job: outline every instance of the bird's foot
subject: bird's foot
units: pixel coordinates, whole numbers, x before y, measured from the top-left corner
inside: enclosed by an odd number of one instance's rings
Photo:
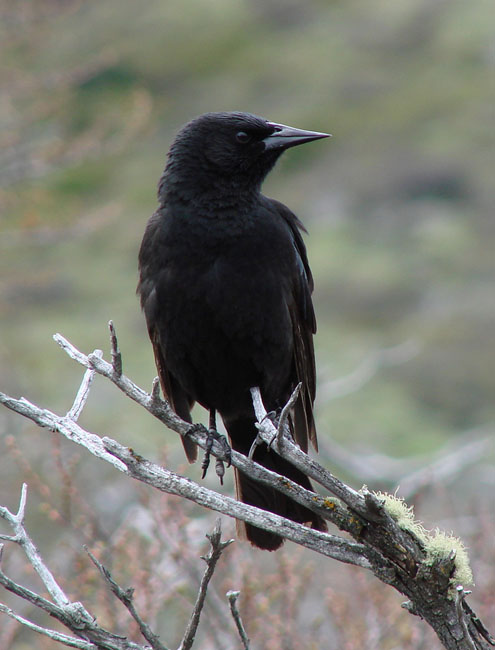
[[[259,424],[255,423],[258,428],[261,428],[261,426],[266,419],[270,420],[276,429],[278,422],[278,417],[280,413],[280,409],[267,412]],[[263,439],[258,432],[249,450],[248,455],[249,460],[253,460],[254,454],[259,445],[266,444]],[[277,436],[277,433],[275,433],[269,443],[267,445],[269,451],[273,443]]]
[[[216,458],[215,469],[216,473],[220,480],[221,485],[223,485],[223,477],[225,473],[225,468],[224,463],[227,463],[227,467],[230,467],[231,463],[231,448],[226,439],[222,434],[219,434],[216,428],[210,427],[208,431],[205,450],[205,454],[202,463],[202,479],[204,479],[206,475],[210,462],[211,450],[214,442],[217,441],[223,449],[223,458]]]
[[[262,421],[265,419],[269,419],[278,431],[278,427],[279,419],[281,414],[281,410],[279,407],[278,409],[267,412]],[[267,445],[269,451],[271,450],[273,443],[277,437],[277,433],[275,433]]]

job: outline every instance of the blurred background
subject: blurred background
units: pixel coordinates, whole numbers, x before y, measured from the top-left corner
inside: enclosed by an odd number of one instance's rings
[[[460,536],[470,548],[476,584],[472,600],[479,613],[494,618],[494,534],[495,305],[494,130],[495,15],[490,0],[302,1],[294,0],[176,0],[123,3],[112,0],[39,0],[21,3],[3,0],[0,4],[0,390],[64,414],[70,407],[83,373],[51,340],[57,331],[86,353],[101,347],[109,357],[107,320],[115,321],[126,374],[148,391],[156,371],[136,293],[138,248],[147,219],[156,207],[156,187],[172,137],[183,123],[205,111],[243,110],[301,128],[330,132],[334,138],[287,152],[265,184],[263,192],[288,204],[310,230],[306,242],[316,284],[319,460],[355,487],[394,490],[408,499],[427,528],[439,527]],[[121,566],[146,573],[139,563],[150,539],[141,539],[129,522],[150,509],[151,495],[77,449],[2,409],[0,413],[0,503],[15,508],[23,479],[30,485],[28,525],[42,552],[77,599],[83,568],[89,571],[81,544],[98,548],[107,563],[122,554]],[[302,647],[295,631],[268,639],[266,625],[256,633],[256,619],[280,606],[280,576],[293,565],[311,573],[306,601],[304,647],[322,647],[323,638],[341,648],[436,648],[421,623],[399,608],[400,598],[357,570],[306,555],[288,544],[281,555],[260,554],[237,543],[238,562],[264,566],[257,583],[246,586],[248,572],[228,587],[247,593],[244,608],[254,641],[274,650]],[[179,440],[99,377],[79,422],[88,429],[117,439],[141,453],[199,481],[200,466],[185,467]],[[154,615],[164,643],[177,644],[194,595],[195,582],[181,584],[181,616],[163,595]],[[1,620],[0,647],[21,650],[32,646],[32,636]],[[187,515],[194,544],[200,545],[213,519],[194,508]],[[198,648],[236,647],[219,639],[205,622]],[[26,581],[21,558],[12,549],[5,562]],[[98,611],[98,579],[93,576],[86,600]],[[370,614],[358,638],[344,623]],[[170,565],[170,539],[164,536],[159,551]],[[154,511],[177,513],[178,505],[167,503]],[[27,607],[1,592],[0,600]],[[55,642],[36,641],[40,648],[55,648]],[[224,489],[233,492],[231,475]],[[218,488],[212,475],[205,484]]]

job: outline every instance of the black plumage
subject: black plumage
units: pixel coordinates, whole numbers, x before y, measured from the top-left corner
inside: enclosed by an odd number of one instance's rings
[[[312,410],[315,393],[315,364],[312,338],[317,327],[311,298],[313,282],[301,233],[302,223],[284,204],[260,194],[261,183],[285,148],[327,136],[276,124],[248,113],[209,113],[196,118],[181,130],[170,149],[167,164],[159,184],[159,207],[148,222],[139,254],[139,291],[163,391],[180,418],[191,421],[190,410],[196,400],[213,414],[217,410],[224,422],[233,448],[246,455],[256,435],[255,420],[249,387],[259,386],[267,411],[283,407],[297,383],[303,382],[290,422],[296,441],[306,452],[309,439],[316,449],[316,435]],[[320,517],[283,495],[236,472],[236,493],[242,501],[325,531],[325,523]],[[254,460],[312,490],[309,478],[262,444],[256,449]],[[246,524],[246,536],[257,547],[273,550],[281,546],[281,537]],[[196,460],[196,445],[186,437],[183,441],[188,460]]]

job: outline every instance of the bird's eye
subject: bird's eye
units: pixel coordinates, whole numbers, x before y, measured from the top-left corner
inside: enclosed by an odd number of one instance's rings
[[[244,144],[248,143],[251,139],[251,135],[243,131],[239,131],[236,135],[236,139],[238,143]]]

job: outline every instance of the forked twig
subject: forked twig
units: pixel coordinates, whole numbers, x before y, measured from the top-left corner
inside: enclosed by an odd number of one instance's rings
[[[23,483],[22,488],[19,506],[17,514],[13,514],[5,506],[0,506],[0,517],[4,519],[13,528],[15,535],[11,536],[0,534],[0,539],[17,543],[23,550],[31,564],[43,582],[47,590],[56,603],[62,607],[68,606],[70,602],[68,598],[44,563],[35,545],[27,533],[24,526],[25,511],[27,499],[27,484]]]
[[[99,626],[94,618],[80,602],[71,602],[65,594],[42,559],[24,526],[24,518],[27,496],[27,486],[24,484],[22,489],[20,503],[17,514],[13,514],[5,506],[0,506],[0,515],[14,530],[14,536],[1,535],[2,539],[20,544],[28,560],[40,577],[54,602],[13,581],[0,569],[0,584],[6,589],[43,610],[73,632],[77,637],[69,636],[54,630],[37,625],[21,616],[5,605],[0,604],[0,612],[4,613],[30,629],[68,646],[85,650],[98,650],[103,647],[107,650],[147,650],[144,646],[132,642]],[[3,549],[3,544],[0,548],[0,561]]]
[[[211,534],[206,535],[211,544],[211,548],[208,554],[201,558],[206,562],[207,567],[202,578],[197,598],[188,624],[180,646],[178,650],[190,650],[194,641],[205,599],[208,585],[212,577],[217,563],[224,549],[234,541],[233,538],[222,543],[221,538],[221,520],[217,519],[215,526]]]
[[[152,650],[169,650],[161,642],[158,636],[153,632],[148,624],[141,618],[136,609],[133,602],[133,598],[134,588],[122,589],[114,579],[108,569],[102,565],[100,561],[95,556],[86,546],[84,547],[90,558],[97,568],[112,592],[124,605],[127,609],[132,617],[136,622],[142,635],[150,644]]]

